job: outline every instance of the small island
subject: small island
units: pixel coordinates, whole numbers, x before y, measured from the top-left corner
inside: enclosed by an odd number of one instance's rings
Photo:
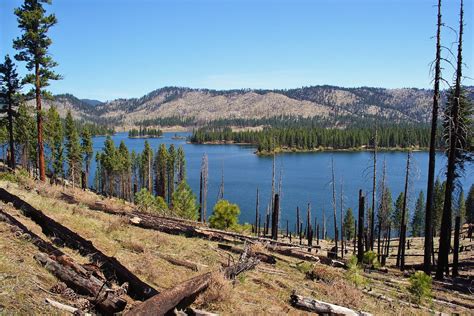
[[[133,129],[129,130],[128,134],[128,138],[158,138],[162,137],[163,134],[162,130],[158,129],[150,128],[144,128],[140,127],[139,129]]]

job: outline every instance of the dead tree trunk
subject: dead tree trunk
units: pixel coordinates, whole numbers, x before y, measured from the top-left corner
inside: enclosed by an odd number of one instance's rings
[[[402,209],[401,224],[400,222],[401,232],[399,238],[399,244],[397,256],[397,261],[396,266],[400,268],[402,272],[404,269],[404,259],[406,243],[406,227],[407,209],[407,205],[408,185],[409,181],[410,161],[411,153],[412,152],[408,151],[406,168],[406,172],[404,192],[403,206]]]
[[[340,232],[341,250],[341,258],[345,257],[344,256],[344,240],[343,221],[343,185],[341,180],[340,199]]]
[[[294,291],[290,298],[291,305],[297,308],[322,315],[329,315],[352,316],[356,316],[363,315],[368,316],[372,314],[364,312],[360,312],[341,306],[324,302],[312,298],[296,295]]]
[[[335,182],[334,165],[334,161],[333,156],[331,160],[332,166],[332,194],[333,214],[334,226],[335,242],[334,255],[337,259],[338,247],[338,239],[336,233],[337,235],[337,224],[336,197]]]
[[[277,240],[278,238],[278,232],[279,212],[279,206],[280,208],[279,201],[279,194],[275,194],[274,201],[274,207],[272,217],[272,239]]]
[[[296,214],[296,228],[297,228],[296,232],[299,237],[300,235],[300,213],[299,208],[297,205]]]
[[[432,231],[434,196],[435,161],[436,157],[436,137],[438,125],[438,112],[440,96],[441,64],[441,28],[442,24],[441,17],[441,0],[438,0],[437,30],[436,39],[436,50],[435,69],[434,88],[432,112],[431,127],[428,174],[427,187],[427,194],[425,218],[424,260],[423,267],[424,272],[430,275],[431,273],[431,249],[433,248]]]
[[[256,201],[255,224],[255,232],[257,235],[258,237],[259,233],[259,190],[257,186],[256,193]]]
[[[463,0],[461,0],[460,7],[459,33],[458,44],[457,64],[456,79],[454,95],[450,106],[449,113],[445,113],[449,122],[448,131],[449,129],[449,139],[448,160],[446,176],[446,187],[443,210],[439,242],[439,248],[438,261],[436,275],[436,279],[443,279],[444,275],[444,271],[448,271],[448,257],[451,244],[452,196],[454,189],[456,176],[458,176],[456,171],[459,167],[459,164],[463,162],[462,151],[464,150],[462,136],[464,133],[460,129],[461,126],[459,117],[461,104],[462,54],[463,29],[464,25],[463,18],[464,13],[463,8]]]
[[[364,249],[363,239],[364,227],[365,198],[361,190],[360,189],[359,194],[359,203],[358,224],[358,236],[357,240],[358,248],[357,258],[359,263],[363,263]]]
[[[238,263],[232,266],[226,268],[220,272],[211,272],[195,277],[176,286],[168,290],[166,290],[142,303],[125,314],[126,315],[165,315],[175,310],[182,310],[192,304],[199,294],[205,291],[208,287],[216,273],[222,273],[226,279],[233,279],[241,273],[254,268],[258,264],[259,260],[248,256],[248,248],[246,247],[240,258]]]
[[[308,251],[311,251],[313,236],[313,231],[311,223],[311,205],[312,204],[308,203],[307,212],[307,220],[308,226],[307,231],[308,249]]]
[[[372,250],[373,252],[374,246],[374,238],[375,230],[374,232],[375,224],[375,208],[376,186],[376,182],[377,150],[377,126],[375,126],[374,146],[373,157],[373,178],[372,199],[372,207],[370,221],[370,250]]]

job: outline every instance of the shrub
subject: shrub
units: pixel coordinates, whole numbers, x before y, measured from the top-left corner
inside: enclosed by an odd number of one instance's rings
[[[379,266],[379,264],[377,258],[377,254],[373,251],[368,251],[364,253],[363,259],[363,263],[369,266],[370,267],[375,267]]]
[[[154,206],[155,200],[154,196],[146,189],[142,188],[140,191],[135,194],[135,203],[138,207],[140,211],[144,211],[146,212],[150,210]]]
[[[356,286],[360,286],[366,284],[366,280],[362,274],[362,268],[358,265],[356,256],[351,256],[348,262],[348,269],[346,272],[346,279],[352,283]]]
[[[432,285],[432,280],[431,276],[427,275],[422,271],[418,271],[410,276],[409,280],[410,284],[408,290],[410,293],[413,301],[418,304],[422,303],[426,299],[430,300],[432,295],[431,291]]]
[[[303,261],[305,262],[297,263],[296,266],[297,270],[305,274],[312,270],[313,268],[313,264]]]
[[[140,191],[135,194],[135,203],[140,211],[147,212],[157,212],[161,214],[165,214],[168,210],[167,205],[163,198],[159,196],[156,197],[146,189],[142,188]]]
[[[333,282],[337,279],[338,279],[339,274],[333,270],[335,269],[319,264],[315,264],[312,269],[308,272],[306,274],[306,278],[307,278],[314,281],[322,281],[329,284]]]
[[[238,217],[240,213],[240,210],[237,204],[233,204],[226,200],[220,200],[215,206],[212,214],[209,220],[210,227],[220,229],[227,229],[236,226],[238,223]]]

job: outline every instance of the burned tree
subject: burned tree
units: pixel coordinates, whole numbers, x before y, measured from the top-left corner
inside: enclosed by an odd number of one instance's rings
[[[434,88],[431,125],[429,158],[428,174],[427,189],[427,197],[425,217],[425,229],[424,252],[424,258],[423,269],[427,274],[431,274],[431,250],[433,246],[432,233],[433,206],[434,198],[435,159],[436,157],[436,138],[438,123],[437,121],[440,96],[441,64],[441,28],[442,24],[441,19],[441,0],[438,0],[437,28],[436,41],[435,73],[434,82]]]
[[[463,1],[461,0],[460,7],[459,32],[457,58],[457,64],[454,91],[451,91],[448,97],[447,106],[444,112],[444,127],[446,139],[448,146],[447,154],[448,158],[446,177],[446,187],[442,218],[440,235],[438,263],[436,273],[436,279],[443,279],[445,271],[448,271],[448,257],[451,243],[452,197],[457,180],[464,171],[464,163],[473,159],[469,150],[470,144],[470,132],[471,128],[470,115],[471,105],[462,93],[461,89],[462,71],[462,54],[463,32]]]

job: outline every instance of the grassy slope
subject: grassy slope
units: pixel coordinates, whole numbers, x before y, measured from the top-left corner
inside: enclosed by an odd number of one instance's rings
[[[95,246],[108,255],[114,256],[144,281],[148,282],[159,290],[167,288],[198,274],[217,269],[231,259],[229,253],[217,249],[217,243],[195,238],[186,238],[143,229],[128,225],[119,217],[88,209],[84,204],[74,205],[68,204],[59,198],[61,189],[37,184],[27,185],[38,189],[28,191],[13,183],[0,180],[0,187],[6,188],[12,193],[20,196],[35,207],[39,208],[46,214],[86,238],[91,240]],[[391,306],[384,302],[365,295],[345,280],[341,269],[325,267],[321,274],[330,274],[336,276],[333,282],[316,282],[305,279],[303,272],[291,266],[298,261],[286,257],[287,262],[279,261],[275,266],[260,264],[257,269],[241,275],[233,284],[218,282],[197,301],[194,306],[225,314],[272,313],[301,313],[289,305],[288,301],[291,291],[295,290],[300,294],[314,297],[321,300],[379,314],[401,314],[420,313],[420,310],[400,306],[396,304]],[[32,245],[22,239],[14,238],[5,224],[0,222],[0,303],[8,313],[21,313],[25,311],[33,311],[38,314],[49,313],[43,302],[47,294],[28,280],[36,280],[41,287],[48,289],[55,283],[54,278],[33,261],[32,257],[37,251]],[[156,252],[180,257],[196,263],[201,266],[200,272],[194,272],[182,267],[175,266],[157,257]],[[12,214],[25,225],[44,238],[39,227],[10,206],[0,203],[0,207]],[[88,261],[68,248],[61,249],[80,262]],[[100,199],[90,193],[89,199]],[[89,194],[77,190],[78,194]],[[130,206],[123,205],[124,210]]]

